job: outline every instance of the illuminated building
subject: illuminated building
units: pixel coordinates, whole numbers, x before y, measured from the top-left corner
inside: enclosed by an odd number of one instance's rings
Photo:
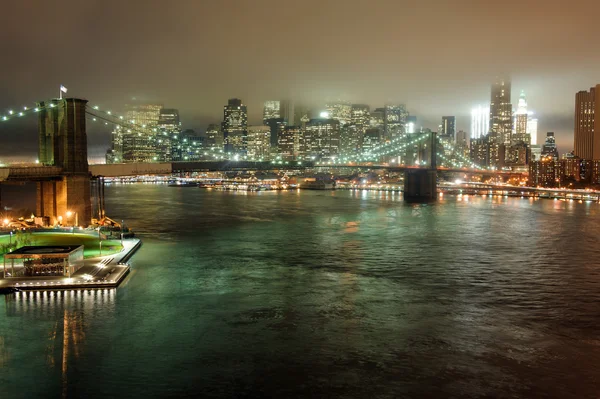
[[[363,138],[362,151],[367,152],[371,151],[375,149],[375,147],[379,146],[381,142],[381,130],[378,128],[370,128],[366,130]]]
[[[177,131],[181,130],[181,124],[178,109],[168,109],[162,108],[159,113],[159,118],[157,124],[159,130],[165,130],[170,132]]]
[[[250,159],[268,159],[271,147],[271,130],[269,126],[260,125],[258,126],[249,126],[247,134],[247,154]]]
[[[442,121],[440,133],[443,135],[451,137],[453,142],[455,140],[456,126],[456,120],[455,116],[443,116]]]
[[[492,85],[490,107],[490,120],[489,124],[490,130],[490,143],[510,145],[512,132],[512,115],[511,92],[511,83],[509,79],[497,79],[495,83]]]
[[[220,125],[216,124],[210,124],[206,131],[206,143],[207,147],[212,148],[223,148],[223,137]]]
[[[470,149],[469,148],[469,140],[468,135],[465,131],[461,130],[456,133],[455,148],[460,158],[469,158]]]
[[[337,120],[340,122],[340,125],[345,125],[351,122],[352,112],[352,106],[350,103],[341,101],[326,103],[326,108],[329,118]]]
[[[363,126],[365,127],[369,125],[371,116],[370,109],[369,105],[361,104],[352,104],[351,113],[351,123],[357,125]]]
[[[123,163],[123,133],[124,129],[120,126],[117,125],[111,133],[111,149],[108,150],[106,154],[106,163],[109,164],[119,163]]]
[[[204,147],[204,137],[196,134],[194,130],[188,129],[181,133],[178,143],[178,152],[173,154],[173,161],[195,161],[203,159]]]
[[[529,163],[530,155],[530,150],[528,145],[524,141],[519,141],[506,148],[507,153],[505,157],[507,165],[515,167],[525,167]]]
[[[546,140],[542,148],[542,157],[551,157],[555,160],[558,160],[558,156],[559,157],[557,148],[555,140],[554,132],[547,132]]]
[[[408,117],[407,115],[406,129],[406,133],[409,134],[415,133],[417,128],[417,118],[418,117],[409,115]]]
[[[590,160],[600,160],[600,83],[588,91],[581,91],[576,94],[575,106],[574,147],[574,152],[577,157]]]
[[[242,155],[246,153],[247,143],[247,109],[240,99],[234,99],[228,99],[228,104],[224,108],[224,118],[222,124],[222,128],[224,143],[224,149],[226,153],[233,154]]]
[[[282,117],[278,118],[274,118],[264,121],[265,125],[269,126],[270,130],[270,144],[272,148],[277,148],[278,144],[278,138],[282,133],[286,126],[286,121]]]
[[[267,124],[267,120],[272,119],[281,118],[281,105],[280,101],[267,101],[264,103],[263,114],[263,124]]]
[[[490,111],[489,107],[480,105],[471,110],[471,139],[477,139],[481,138],[485,136],[489,133],[489,119]]]
[[[335,119],[322,119],[311,119],[306,125],[304,138],[306,143],[307,157],[322,161],[330,161],[339,155],[340,139],[340,122]]]
[[[536,160],[537,161],[541,160],[542,154],[542,146],[540,145],[535,144],[530,146],[530,160],[532,161]]]
[[[488,148],[488,140],[487,136],[483,136],[479,138],[471,138],[470,143],[470,158],[473,163],[480,166],[486,166],[488,163],[488,157],[489,153]]]
[[[524,91],[521,91],[517,109],[515,113],[514,122],[514,134],[512,139],[512,143],[523,142],[527,144],[531,144],[530,137],[528,133],[527,127],[529,116],[527,109],[527,103]]]
[[[570,153],[563,157],[563,159],[559,160],[557,166],[557,179],[562,187],[566,187],[576,185],[590,183],[592,175],[592,161],[579,158]]]
[[[529,111],[528,114],[527,129],[527,133],[529,136],[531,145],[537,145],[538,120],[538,119],[533,117],[533,112]]]
[[[385,108],[376,108],[375,110],[371,112],[370,117],[370,128],[376,128],[380,129],[381,132],[383,132],[385,123]]]
[[[406,122],[409,115],[404,104],[398,105],[385,105],[384,131],[385,139],[388,140],[394,140],[392,139],[403,137],[406,132]]]
[[[529,185],[536,187],[538,186],[543,187],[554,187],[557,185],[556,178],[556,163],[552,157],[542,157],[542,159],[538,161],[534,161],[530,162],[529,167]]]
[[[135,127],[122,129],[122,161],[136,163],[153,162],[158,160],[158,150],[156,146],[157,127],[160,117],[162,105],[156,104],[150,104],[132,103],[126,105],[125,120]]]
[[[361,149],[365,128],[366,127],[362,125],[352,124],[348,124],[350,125],[341,126],[340,139],[340,146],[342,154],[353,154]]]
[[[287,100],[283,100],[281,101],[280,102],[280,117],[284,119],[286,125],[294,125],[295,112],[294,107],[294,103],[291,101]]]
[[[278,138],[278,154],[285,160],[293,160],[302,158],[303,148],[302,132],[299,126],[286,126],[282,131]]]

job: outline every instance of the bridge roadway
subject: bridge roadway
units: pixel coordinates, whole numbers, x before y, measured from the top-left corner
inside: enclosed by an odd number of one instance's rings
[[[301,170],[313,168],[322,169],[354,169],[387,170],[395,172],[401,172],[411,169],[420,169],[415,166],[409,166],[367,163],[363,164],[317,164],[313,162],[279,162],[229,161],[194,161],[192,162],[134,163],[126,164],[102,164],[90,165],[89,169],[92,176],[117,177],[143,175],[155,175],[177,173],[228,171],[243,171],[254,170],[258,171],[281,170]],[[0,181],[43,181],[60,180],[63,175],[62,168],[54,166],[41,166],[37,165],[25,166],[17,166],[0,167]],[[522,176],[526,173],[510,171],[492,171],[465,169],[457,169],[437,167],[438,172],[459,173],[471,175],[476,174],[512,176]]]

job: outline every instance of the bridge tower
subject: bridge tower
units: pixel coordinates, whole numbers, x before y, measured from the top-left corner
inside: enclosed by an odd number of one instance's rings
[[[61,180],[37,182],[37,215],[50,217],[52,224],[62,221],[62,225],[80,225],[87,226],[91,221],[90,176],[87,158],[87,141],[85,111],[87,100],[72,98],[67,98],[38,103],[40,109],[38,122],[39,136],[39,163],[48,166],[56,166],[62,168],[62,175]]]
[[[435,132],[431,132],[429,139],[423,142],[421,151],[429,151],[429,156],[424,158],[429,158],[426,168],[414,169],[406,169],[404,173],[404,200],[408,202],[431,202],[437,200],[437,175],[436,150],[437,140]]]

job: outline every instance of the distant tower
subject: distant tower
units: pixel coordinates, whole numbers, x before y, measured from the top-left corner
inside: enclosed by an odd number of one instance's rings
[[[224,119],[222,123],[222,129],[224,141],[225,152],[237,154],[245,154],[247,149],[247,109],[240,99],[235,98],[228,100],[228,104],[224,108]]]
[[[281,118],[281,101],[267,101],[264,103],[263,114],[263,124],[266,125],[268,120],[271,119]]]
[[[529,145],[531,142],[528,132],[527,127],[529,117],[527,109],[527,103],[524,91],[521,91],[517,109],[514,120],[514,135],[512,141],[515,143],[519,142],[523,142]]]
[[[505,148],[510,145],[512,132],[512,115],[511,92],[511,83],[509,79],[505,78],[500,78],[492,85],[491,92],[490,110],[489,155],[489,159],[490,165],[500,167],[504,165],[505,158]]]

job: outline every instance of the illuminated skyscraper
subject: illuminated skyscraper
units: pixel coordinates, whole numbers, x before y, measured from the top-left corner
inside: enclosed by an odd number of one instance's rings
[[[338,120],[341,126],[350,123],[352,115],[352,106],[350,103],[342,101],[335,102],[331,102],[326,104],[326,108],[329,118]]]
[[[554,160],[558,160],[559,156],[556,144],[554,132],[547,132],[546,139],[544,144],[542,148],[542,157],[550,157],[554,159]]]
[[[159,117],[157,124],[159,130],[164,130],[172,132],[173,131],[178,131],[181,129],[181,125],[180,121],[179,112],[177,109],[166,109],[164,108],[160,110]]]
[[[264,103],[263,116],[263,123],[266,124],[266,121],[270,119],[281,118],[281,102],[279,101],[267,101]]]
[[[538,121],[538,119],[533,117],[534,113],[532,111],[528,111],[527,132],[529,136],[531,145],[537,145]]]
[[[529,115],[527,109],[527,103],[524,91],[521,91],[517,109],[514,119],[514,133],[512,141],[515,143],[519,142],[523,142],[530,145],[530,138],[527,130],[527,126]]]
[[[232,154],[242,155],[246,153],[247,145],[247,109],[240,99],[234,99],[228,99],[228,104],[224,108],[224,119],[222,123],[222,129],[224,141],[225,152]]]
[[[477,139],[481,138],[485,136],[489,133],[489,122],[490,108],[487,106],[479,105],[471,110],[471,139]]]
[[[588,160],[600,160],[600,83],[588,91],[581,91],[576,94],[575,108],[574,145],[575,156]]]
[[[223,135],[221,129],[221,125],[217,124],[210,124],[206,131],[206,146],[210,148],[216,147],[217,148],[223,148]]]
[[[386,140],[390,140],[404,136],[406,132],[406,122],[409,115],[408,112],[403,104],[398,105],[386,105],[385,108],[384,131],[385,137]]]
[[[312,119],[305,125],[305,142],[307,152],[307,156],[323,161],[328,160],[332,160],[339,155],[340,141],[340,122],[335,119]]]
[[[125,118],[128,122],[137,127],[136,129],[123,129],[122,134],[122,154],[123,162],[152,162],[158,160],[158,151],[156,147],[157,126],[160,116],[162,105],[158,104],[144,104],[134,102],[126,105]]]
[[[454,116],[443,116],[442,119],[441,129],[440,133],[443,135],[448,136],[452,138],[453,142],[455,138],[456,128],[456,117]]]
[[[268,159],[271,146],[270,140],[271,134],[270,126],[260,125],[258,126],[249,126],[247,136],[247,154],[250,159]]]
[[[501,144],[509,145],[511,141],[512,125],[511,83],[509,79],[498,79],[492,86],[491,92],[490,113],[490,142]]]

